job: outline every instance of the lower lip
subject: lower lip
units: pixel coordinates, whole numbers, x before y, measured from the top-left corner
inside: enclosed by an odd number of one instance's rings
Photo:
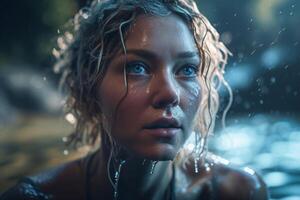
[[[154,136],[155,137],[173,137],[177,134],[180,133],[181,129],[179,128],[156,128],[154,129],[144,129],[145,133],[145,134]]]

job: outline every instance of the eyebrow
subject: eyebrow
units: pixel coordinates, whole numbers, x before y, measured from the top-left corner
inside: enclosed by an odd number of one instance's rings
[[[157,56],[155,52],[143,49],[129,49],[125,52],[127,52],[127,54],[134,54],[139,56],[142,57],[150,59],[154,59],[158,57]],[[199,56],[198,52],[192,51],[187,51],[185,52],[181,52],[176,55],[176,58],[190,58],[194,57]]]

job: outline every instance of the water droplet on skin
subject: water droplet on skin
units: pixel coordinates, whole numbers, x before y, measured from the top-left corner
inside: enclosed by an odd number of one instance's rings
[[[252,169],[248,167],[244,167],[244,169],[243,170],[249,174],[252,175],[256,174],[255,173],[253,169],[252,171]]]
[[[123,165],[126,161],[125,160],[121,160],[119,164],[118,169],[115,173],[114,180],[115,178],[114,191],[114,200],[117,200],[118,196],[118,185],[120,177],[121,171]]]
[[[146,90],[146,94],[149,94],[150,93],[150,89],[149,86]]]
[[[158,162],[159,161],[152,161],[151,169],[150,174],[152,175],[154,172],[155,167]]]
[[[194,158],[194,167],[195,173],[199,173],[198,164],[198,158]]]
[[[145,158],[142,162],[142,165],[146,165],[145,164],[147,160]]]
[[[192,85],[191,86],[189,90],[189,91],[193,96],[194,97],[198,97],[200,94],[200,88],[198,84],[199,83],[196,83]],[[180,93],[178,93],[179,95],[180,97]]]
[[[205,171],[209,172],[211,169],[210,170],[210,165],[207,163],[205,163]]]

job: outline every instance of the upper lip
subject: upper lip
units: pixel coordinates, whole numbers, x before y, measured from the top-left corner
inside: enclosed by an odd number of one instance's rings
[[[145,126],[146,129],[165,128],[181,128],[181,124],[180,124],[179,120],[178,120],[175,118],[160,118],[150,123]]]

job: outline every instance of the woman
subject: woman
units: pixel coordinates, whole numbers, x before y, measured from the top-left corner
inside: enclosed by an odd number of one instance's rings
[[[60,51],[53,52],[60,58],[55,70],[63,72],[63,82],[70,92],[67,106],[76,119],[76,129],[69,139],[76,145],[81,144],[100,145],[98,150],[84,158],[77,160],[36,176],[26,178],[3,195],[1,199],[124,199],[128,200],[139,199],[177,199],[181,200],[198,199],[267,199],[267,192],[264,184],[258,175],[229,166],[227,162],[208,152],[206,146],[207,136],[212,132],[219,101],[217,89],[220,84],[227,85],[222,76],[229,52],[219,39],[219,35],[204,16],[200,13],[192,0],[98,0],[79,12],[74,19],[74,34],[67,33],[58,40]],[[191,135],[194,139],[194,147],[191,152],[183,145]]]

